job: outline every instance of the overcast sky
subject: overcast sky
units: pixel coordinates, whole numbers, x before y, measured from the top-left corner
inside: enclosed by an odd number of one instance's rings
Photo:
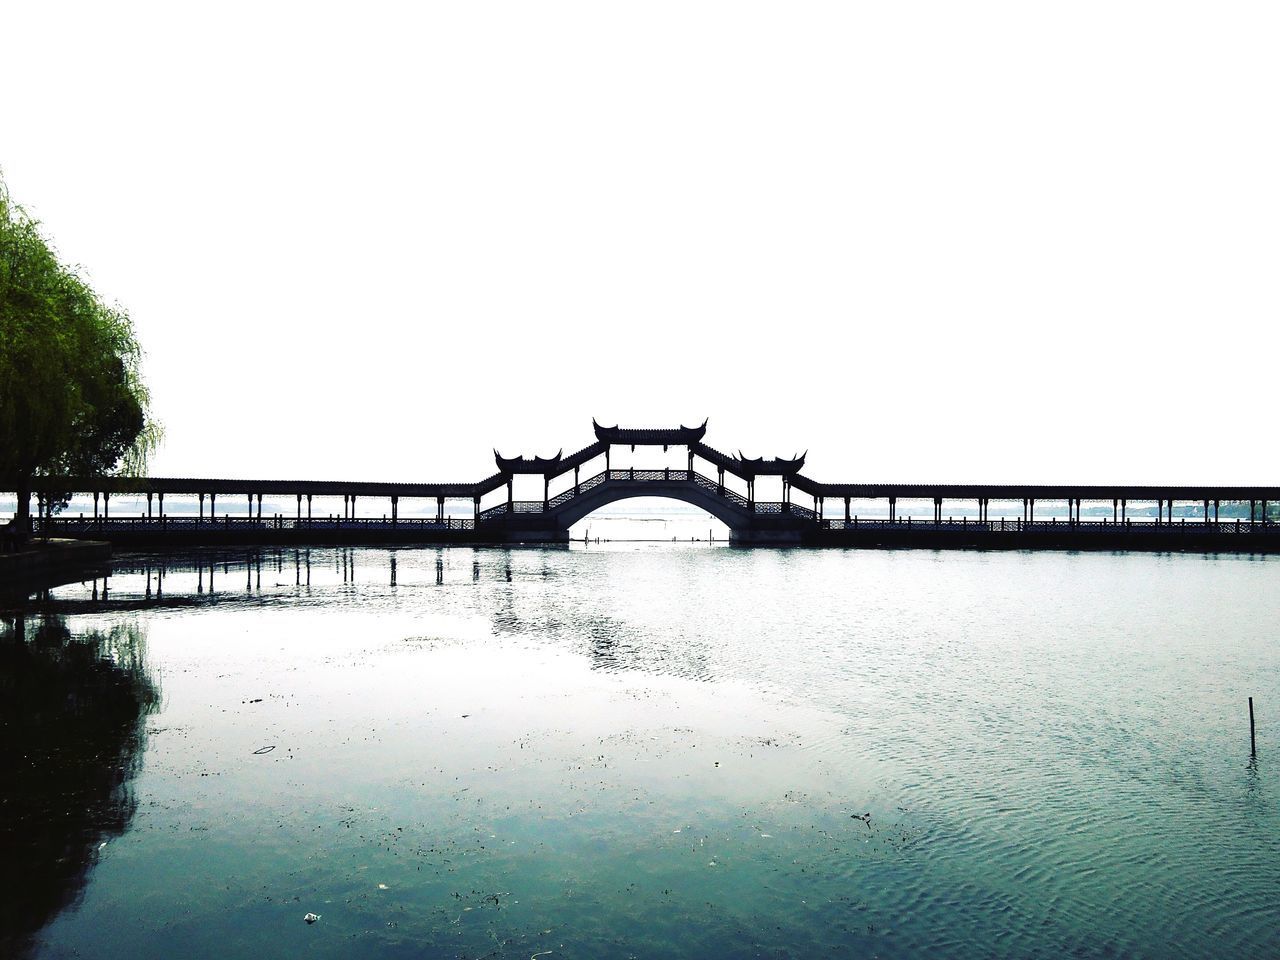
[[[0,8],[0,170],[64,255],[133,314],[166,443],[152,465],[155,475],[469,481],[493,472],[492,450],[548,454],[589,443],[591,417],[632,426],[710,421],[709,443],[755,456],[810,451],[808,475],[828,481],[1277,482],[1275,430],[1280,296],[1280,4],[1111,3],[561,4],[7,4]]]

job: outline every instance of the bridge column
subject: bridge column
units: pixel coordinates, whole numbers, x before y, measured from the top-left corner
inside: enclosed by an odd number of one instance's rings
[[[351,519],[354,520],[355,518],[356,502],[356,495],[352,494],[350,499],[351,505]]]
[[[99,514],[99,494],[96,490],[93,492],[94,510],[94,520],[97,521]]]
[[[1174,501],[1172,497],[1168,501],[1168,522],[1171,526],[1174,521],[1173,515],[1174,509]]]
[[[889,516],[890,522],[896,522],[896,497],[889,497]]]
[[[1127,498],[1123,498],[1120,500],[1121,508],[1121,513],[1120,517],[1122,522],[1127,522]]]
[[[248,496],[248,519],[251,520],[253,519],[253,495],[251,492]]]
[[[312,518],[312,494],[307,494],[307,503],[308,509],[307,516],[309,522]]]
[[[549,476],[544,474],[544,495],[543,512],[549,512]]]
[[[474,522],[478,524],[480,509],[480,496],[473,496]]]
[[[513,477],[510,477],[507,483],[507,510],[509,514],[514,512],[513,501]]]
[[[198,521],[203,519],[203,511],[205,495],[199,492],[198,497],[199,502],[198,511]],[[95,495],[95,509],[96,507],[96,493]],[[96,514],[96,508],[95,510],[95,516]]]
[[[297,512],[296,519],[299,520],[301,519],[301,505],[302,497],[301,493],[296,495],[297,503]]]
[[[575,465],[574,470],[574,493],[576,496],[579,492],[579,467]]]
[[[1031,498],[1028,502],[1029,506],[1028,516],[1028,520],[1034,522],[1034,517],[1035,499]]]
[[[444,516],[444,496],[437,496],[437,522],[439,523],[443,522]]]
[[[1269,500],[1263,499],[1262,502],[1262,512],[1261,521],[1263,525],[1267,525],[1268,521],[1267,513]]]
[[[845,519],[846,524],[850,522],[850,497],[844,497]]]
[[[1209,500],[1205,499],[1203,504],[1204,508],[1204,522],[1207,524],[1209,521]]]
[[[148,519],[152,519],[152,493],[148,491],[147,496],[147,515]]]
[[[160,492],[158,495],[158,508],[162,521],[165,517],[164,506],[164,493]]]
[[[210,493],[210,520],[213,520],[215,516],[216,504],[216,493]]]
[[[1113,523],[1117,522],[1118,518],[1118,499],[1113,498]]]
[[[1255,511],[1256,501],[1252,499],[1250,501],[1250,521],[1251,523],[1255,521]]]
[[[724,467],[718,467],[718,494],[723,496],[724,492]]]
[[[688,447],[687,469],[690,481],[692,479],[693,469],[694,454],[692,446]]]
[[[257,516],[258,520],[262,520],[262,494],[258,492],[257,497]]]
[[[1219,501],[1214,499],[1214,522],[1217,523],[1219,522]]]
[[[103,491],[103,519],[109,519],[109,503],[110,491]],[[1264,513],[1265,511],[1265,504],[1264,506]]]

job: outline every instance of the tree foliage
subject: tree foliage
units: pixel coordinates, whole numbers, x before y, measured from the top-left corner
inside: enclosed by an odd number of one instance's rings
[[[117,471],[140,474],[159,438],[159,430],[148,414],[149,396],[139,374],[140,351],[128,313],[103,301],[74,268],[62,264],[35,222],[12,199],[0,178],[0,482],[19,493],[19,517],[25,516],[31,477],[58,475],[100,476]]]

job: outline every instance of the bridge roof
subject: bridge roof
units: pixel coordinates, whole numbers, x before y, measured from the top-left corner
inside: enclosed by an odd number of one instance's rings
[[[706,434],[707,420],[697,427],[680,426],[676,428],[622,428],[618,426],[608,427],[600,425],[593,417],[593,426],[597,440],[605,443],[635,445],[690,445],[699,443]]]
[[[1002,500],[1036,499],[1047,500],[1073,498],[1096,501],[1119,499],[1138,501],[1164,499],[1187,501],[1220,500],[1280,500],[1280,486],[1214,485],[1100,485],[1040,484],[930,484],[908,483],[821,483],[797,474],[791,481],[794,488],[810,495],[838,498],[884,499],[889,497],[931,499],[938,497],[947,500],[984,498]]]
[[[703,443],[697,443],[694,448],[694,453],[705,460],[744,479],[751,479],[757,476],[768,475],[795,475],[803,466],[807,454],[793,459],[775,458],[767,460],[763,458],[746,458],[740,452],[736,457],[725,454]]]
[[[507,475],[498,473],[478,482],[462,483],[433,483],[309,480],[127,477],[37,477],[32,479],[32,492],[60,492],[130,494],[213,494],[223,496],[248,495],[284,495],[404,497],[425,497],[471,498],[485,494],[506,483]]]
[[[496,463],[500,471],[510,474],[537,474],[554,476],[563,471],[561,463],[563,453],[563,449],[552,457],[541,457],[535,456],[531,458],[520,457],[510,458],[503,457],[495,448],[494,453]]]

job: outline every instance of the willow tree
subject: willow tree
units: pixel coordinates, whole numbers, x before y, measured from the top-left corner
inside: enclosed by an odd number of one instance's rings
[[[158,429],[148,415],[148,394],[139,374],[140,351],[127,313],[104,302],[74,269],[62,264],[35,222],[12,199],[0,179],[0,483],[0,489],[15,490],[18,497],[17,528],[21,537],[29,528],[29,501],[33,478],[45,476],[104,476],[119,472],[140,474],[158,438]]]

